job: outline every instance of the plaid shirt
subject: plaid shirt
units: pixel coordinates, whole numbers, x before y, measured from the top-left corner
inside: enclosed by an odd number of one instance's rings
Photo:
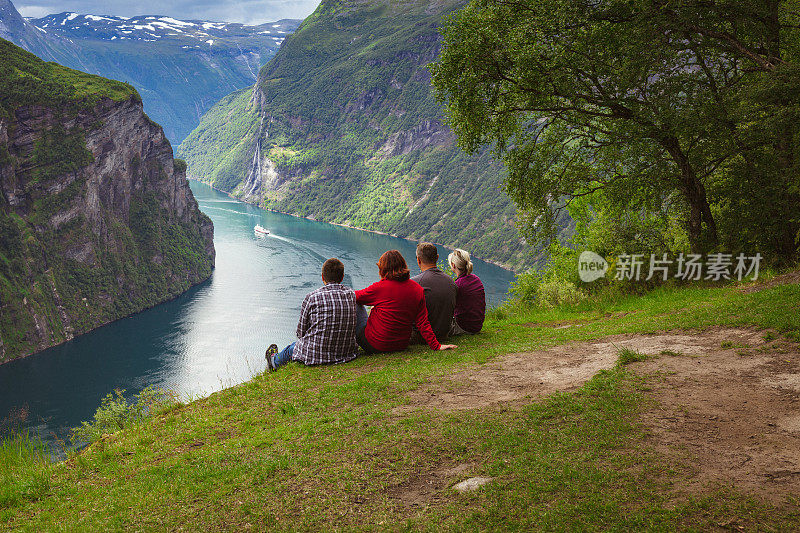
[[[346,362],[356,358],[357,346],[355,338],[356,322],[356,311],[355,294],[353,290],[338,283],[330,283],[310,292],[303,301],[297,331],[298,340],[294,348],[292,359],[308,365]]]

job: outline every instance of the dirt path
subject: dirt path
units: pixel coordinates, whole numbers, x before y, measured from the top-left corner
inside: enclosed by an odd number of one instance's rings
[[[783,502],[788,494],[800,495],[800,352],[795,344],[783,342],[765,342],[761,331],[722,330],[716,335],[698,337],[698,344],[708,346],[701,357],[667,356],[633,365],[633,369],[642,374],[655,375],[651,381],[652,395],[658,404],[642,414],[642,421],[651,432],[651,440],[658,450],[689,466],[688,483],[676,489],[693,492],[717,485],[731,485],[739,490],[764,497],[776,503]],[[720,349],[721,342],[733,343],[726,349]],[[719,333],[724,333],[727,338],[721,341]]]
[[[619,348],[629,348],[655,357],[628,367],[641,375],[649,376],[649,393],[655,400],[640,416],[656,449],[688,466],[687,482],[677,489],[697,492],[722,483],[776,501],[783,501],[788,494],[800,494],[800,350],[796,344],[780,340],[765,341],[765,332],[746,329],[714,329],[708,331],[636,336],[614,336],[595,342],[573,343],[539,351],[506,355],[482,366],[452,375],[443,383],[433,384],[410,393],[410,405],[397,409],[398,413],[420,408],[454,411],[520,402],[580,387],[600,370],[614,366]]]
[[[776,276],[770,280],[744,284],[739,290],[742,292],[747,293],[759,292],[763,290],[775,287],[779,285],[800,283],[800,270],[797,270]]]
[[[411,393],[411,404],[400,411],[422,407],[453,411],[485,407],[497,403],[513,402],[527,398],[537,398],[561,391],[569,391],[579,388],[601,370],[613,367],[617,361],[619,348],[630,348],[649,355],[654,355],[666,350],[693,355],[702,355],[719,348],[721,343],[741,330],[717,330],[698,334],[682,333],[641,336],[619,335],[592,342],[573,343],[556,346],[546,350],[504,355],[487,364],[454,374],[446,379],[444,391],[441,384],[434,384]]]

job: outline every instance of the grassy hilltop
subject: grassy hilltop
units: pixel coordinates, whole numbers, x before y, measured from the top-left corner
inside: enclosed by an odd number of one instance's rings
[[[794,455],[800,436],[787,424],[798,392],[790,385],[800,371],[800,285],[796,273],[792,279],[741,286],[659,289],[641,297],[598,298],[554,309],[532,309],[511,305],[494,312],[481,335],[460,339],[458,351],[436,353],[422,349],[358,359],[345,365],[306,368],[296,364],[194,402],[164,408],[154,417],[105,437],[62,464],[7,462],[0,473],[0,525],[11,530],[246,530],[439,530],[532,529],[565,530],[676,529],[795,530],[800,524]],[[491,477],[490,483],[462,495],[450,487],[472,476]]]
[[[48,63],[5,40],[0,40],[0,49],[3,59],[0,69],[0,95],[0,116],[10,120],[14,111],[21,106],[31,105],[67,108],[73,112],[77,109],[88,107],[104,96],[118,102],[133,97],[138,98],[135,89],[129,84],[74,70],[55,63]]]

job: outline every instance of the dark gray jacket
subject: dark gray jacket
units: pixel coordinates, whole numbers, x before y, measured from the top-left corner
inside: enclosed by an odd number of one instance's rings
[[[439,342],[446,340],[450,329],[456,303],[457,287],[452,279],[438,268],[434,267],[410,278],[423,287],[429,322]]]

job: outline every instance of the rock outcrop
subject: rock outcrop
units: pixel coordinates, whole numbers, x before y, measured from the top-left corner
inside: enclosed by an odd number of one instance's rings
[[[184,162],[173,159],[172,149],[162,130],[144,114],[140,97],[131,87],[42,62],[3,40],[0,52],[10,54],[12,64],[0,71],[0,136],[0,363],[38,351],[108,322],[177,296],[187,288],[209,277],[214,263],[213,224],[200,212],[186,180]],[[40,81],[48,90],[40,91],[41,86],[20,87],[21,79],[15,72]]]

